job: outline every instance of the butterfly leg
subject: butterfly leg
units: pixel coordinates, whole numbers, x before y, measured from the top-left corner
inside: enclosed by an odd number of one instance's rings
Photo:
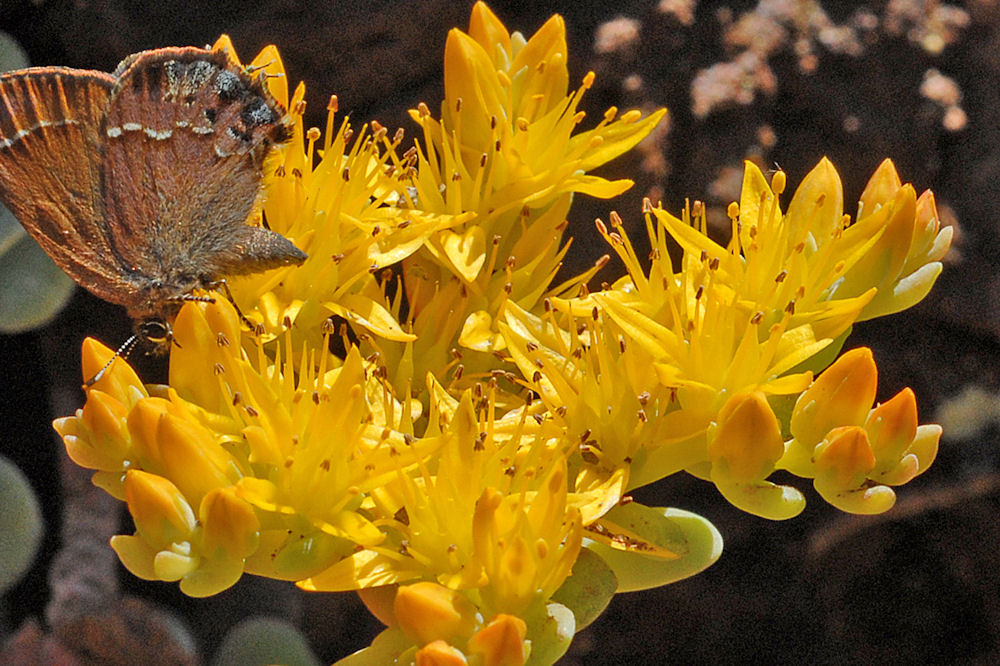
[[[223,277],[219,279],[205,284],[203,287],[210,290],[221,289],[236,311],[238,316],[243,324],[252,332],[256,335],[262,335],[264,332],[263,324],[257,324],[247,318],[243,313],[236,302],[227,282]]]

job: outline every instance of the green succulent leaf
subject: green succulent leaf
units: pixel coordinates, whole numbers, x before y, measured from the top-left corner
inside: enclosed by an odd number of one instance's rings
[[[538,618],[527,617],[529,632],[527,637],[531,642],[531,654],[526,662],[526,666],[549,666],[556,663],[567,651],[575,634],[579,629],[576,623],[573,611],[569,608],[559,603],[549,603],[544,608],[544,617]]]
[[[28,66],[28,61],[27,54],[16,41],[7,33],[0,31],[0,72],[24,68]]]
[[[25,475],[9,460],[0,455],[0,506],[5,507],[0,513],[0,592],[4,592],[19,580],[30,567],[35,558],[44,530],[44,526],[39,502]]]
[[[617,576],[619,593],[653,588],[675,582],[701,572],[717,560],[722,551],[722,538],[717,529],[707,520],[693,513],[671,508],[644,507],[640,510],[631,509],[630,513],[641,517],[641,521],[630,523],[635,533],[647,539],[650,544],[662,545],[665,535],[669,535],[670,542],[676,543],[676,533],[682,533],[686,548],[674,550],[679,556],[673,558],[663,557],[659,550],[651,548],[652,555],[648,555],[637,549],[622,549],[594,541],[587,542],[585,547],[600,556]],[[634,502],[616,509],[638,504]]]
[[[275,618],[257,617],[245,620],[231,629],[228,633],[216,655],[213,663],[219,666],[234,664],[249,666],[273,664],[282,664],[292,666],[318,666],[320,662],[311,650],[304,636],[290,623]]]
[[[31,237],[27,234],[8,210],[0,204],[0,333],[10,334],[23,332],[40,327],[50,322],[67,303],[74,288],[73,281],[60,270]]]
[[[582,549],[573,567],[571,575],[553,596],[552,601],[557,602],[571,609],[575,617],[577,632],[587,626],[603,612],[618,589],[618,582],[614,573],[604,560],[588,549]]]

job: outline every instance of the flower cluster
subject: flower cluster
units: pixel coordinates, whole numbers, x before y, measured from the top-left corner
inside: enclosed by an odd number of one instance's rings
[[[483,3],[477,3],[468,33],[452,30],[445,51],[445,97],[439,119],[423,103],[411,114],[423,134],[409,149],[377,123],[355,132],[346,120],[337,125],[333,98],[325,133],[303,127],[304,87],[289,97],[278,52],[269,47],[252,62],[295,121],[294,139],[267,160],[263,216],[310,255],[304,264],[232,280],[233,301],[254,326],[248,331],[228,299],[187,303],[175,320],[168,386],[144,385],[121,358],[89,388],[83,409],[54,423],[75,463],[95,470],[94,482],[128,505],[137,530],[111,541],[125,567],[141,578],[178,582],[189,596],[215,595],[247,573],[287,580],[314,591],[357,591],[388,628],[367,649],[341,663],[504,664],[553,663],[615,593],[665,584],[706,569],[721,554],[721,536],[706,519],[677,509],[646,507],[629,499],[628,491],[683,470],[710,481],[737,508],[776,520],[796,516],[805,502],[802,492],[767,480],[778,469],[812,480],[821,498],[848,512],[877,513],[892,507],[895,487],[923,472],[934,458],[941,428],[919,424],[910,390],[876,406],[876,370],[870,351],[856,348],[836,358],[854,322],[900,310],[924,298],[939,272],[951,231],[940,229],[932,195],[902,184],[888,160],[872,176],[853,222],[845,214],[836,169],[823,159],[783,208],[784,172],[767,181],[756,166],[747,164],[741,201],[730,206],[732,237],[725,247],[710,239],[702,205],[687,206],[680,219],[647,201],[644,207],[651,261],[641,261],[617,214],[596,226],[628,271],[619,281],[591,293],[586,284],[598,267],[553,285],[568,245],[562,238],[573,195],[612,197],[632,185],[587,174],[642,140],[666,113],[609,112],[588,131],[577,103],[594,78],[569,91],[564,23],[556,15],[529,39],[507,30]],[[112,351],[89,339],[83,349],[83,373],[91,377],[112,358]],[[670,242],[682,250],[676,271],[669,255]],[[225,37],[215,47],[235,53]]]

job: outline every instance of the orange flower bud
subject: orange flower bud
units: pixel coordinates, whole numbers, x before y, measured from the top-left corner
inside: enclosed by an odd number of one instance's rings
[[[427,581],[423,581],[400,587],[397,592],[393,607],[399,625],[404,633],[420,645],[425,645],[439,639],[451,642],[472,632],[475,626],[475,607],[462,595],[439,584]]]

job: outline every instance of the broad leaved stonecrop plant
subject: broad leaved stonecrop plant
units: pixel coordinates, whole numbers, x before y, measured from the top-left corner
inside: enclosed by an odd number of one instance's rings
[[[308,591],[357,591],[388,628],[366,650],[339,663],[552,664],[616,592],[660,586],[704,570],[721,554],[721,536],[707,520],[679,509],[641,506],[628,492],[682,470],[713,483],[729,502],[751,514],[782,520],[799,514],[806,500],[800,490],[768,480],[776,469],[810,480],[822,498],[846,512],[879,514],[894,505],[894,491],[932,464],[941,428],[919,424],[911,390],[876,405],[876,366],[867,348],[838,354],[854,322],[899,311],[923,299],[936,279],[952,233],[940,228],[933,195],[903,184],[887,159],[870,178],[854,220],[843,213],[842,186],[832,163],[822,159],[786,203],[784,172],[768,179],[748,162],[740,202],[730,205],[731,239],[722,246],[707,236],[703,205],[694,202],[679,218],[647,201],[643,210],[651,260],[642,262],[616,213],[596,228],[624,264],[625,277],[595,292],[586,283],[608,258],[580,276],[553,283],[570,244],[563,237],[574,193],[610,199],[632,185],[587,173],[638,144],[666,114],[611,110],[589,131],[577,106],[594,74],[570,91],[563,20],[555,15],[527,42],[478,3],[467,32],[452,30],[445,50],[445,98],[438,118],[424,103],[410,114],[423,133],[409,148],[376,123],[356,129],[336,118],[333,98],[325,131],[303,128],[303,85],[289,99],[285,77],[269,76],[267,84],[296,120],[294,139],[267,163],[264,214],[269,225],[310,254],[305,264],[231,280],[235,303],[257,327],[248,332],[227,299],[185,305],[175,323],[168,386],[145,385],[121,358],[91,387],[82,410],[54,422],[74,462],[96,471],[93,482],[128,504],[137,531],[111,540],[123,564],[141,579],[175,581],[192,597],[218,594],[247,573],[292,581]],[[111,350],[89,339],[83,347],[83,375],[92,376],[113,356]],[[277,51],[269,46],[251,63],[269,75],[284,73]],[[667,249],[673,243],[683,252],[675,267]],[[215,46],[235,53],[226,37]],[[331,340],[347,349],[332,355]]]

